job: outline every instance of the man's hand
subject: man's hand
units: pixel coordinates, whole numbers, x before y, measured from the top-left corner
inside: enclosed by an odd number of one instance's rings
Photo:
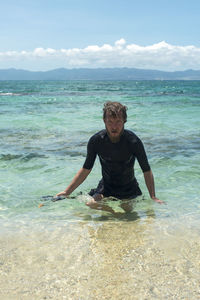
[[[66,197],[66,199],[68,195],[69,196],[65,191],[63,191],[61,192],[57,194],[56,193],[56,197]]]
[[[152,199],[156,202],[160,204],[167,204],[165,202],[161,200],[156,197],[152,197]]]

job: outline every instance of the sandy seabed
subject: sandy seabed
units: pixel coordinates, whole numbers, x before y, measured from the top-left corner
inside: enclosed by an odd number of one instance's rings
[[[179,222],[164,220],[155,220],[150,217],[145,220],[137,220],[133,222],[116,220],[104,222],[75,222],[65,225],[48,228],[44,227],[13,232],[7,231],[0,235],[0,299],[5,300],[25,299],[29,300],[42,299],[71,299],[76,300],[99,299],[124,299],[200,299],[200,231],[198,226],[194,226],[186,220]]]

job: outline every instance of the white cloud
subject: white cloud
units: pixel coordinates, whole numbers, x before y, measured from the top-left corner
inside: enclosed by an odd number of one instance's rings
[[[56,54],[57,51],[53,49],[49,48],[45,49],[41,48],[37,48],[32,52],[34,53],[29,52],[29,53],[27,52],[28,55],[31,55],[41,57],[45,57],[49,55],[53,55]]]
[[[126,42],[123,38],[115,42],[115,46],[120,49],[124,46],[125,46]]]
[[[0,68],[15,67],[20,68],[24,68],[32,70],[46,70],[61,67],[70,68],[85,67],[89,68],[104,67],[128,67],[164,70],[169,71],[191,69],[200,69],[200,48],[193,46],[184,46],[170,45],[164,41],[148,46],[142,46],[134,44],[127,44],[123,38],[114,43],[114,45],[105,44],[101,46],[95,45],[90,45],[85,48],[80,48],[62,49],[58,50],[49,48],[37,48],[32,51],[26,51],[24,50],[20,52],[16,51],[0,52]]]

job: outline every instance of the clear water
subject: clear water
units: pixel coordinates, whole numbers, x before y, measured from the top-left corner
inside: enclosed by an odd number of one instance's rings
[[[65,188],[82,165],[85,159],[87,142],[90,136],[104,127],[102,120],[102,111],[103,103],[108,100],[114,100],[119,101],[128,106],[128,121],[125,127],[135,132],[143,140],[155,178],[157,196],[167,202],[167,207],[155,205],[149,198],[139,166],[136,163],[136,172],[145,200],[138,200],[135,209],[141,219],[145,217],[145,211],[153,210],[156,218],[161,218],[166,216],[176,218],[186,214],[193,215],[195,219],[200,210],[200,194],[199,190],[200,174],[200,83],[196,81],[136,81],[122,82],[100,81],[96,82],[80,81],[57,82],[29,81],[0,82],[0,187],[1,191],[0,202],[0,215],[4,225],[6,221],[27,220],[35,220],[35,222],[52,222],[60,220],[68,221],[88,216],[94,219],[99,216],[85,206],[85,196],[77,196],[80,190],[86,195],[89,189],[96,186],[101,175],[98,159],[95,165],[93,172],[84,183],[74,194],[77,198],[55,203],[50,201],[41,209],[37,208],[44,195],[54,195]]]
[[[200,194],[199,190],[200,174],[200,81],[143,81],[117,82],[105,81],[99,82],[79,81],[65,82],[13,81],[5,82],[1,81],[0,86],[0,224],[1,228],[0,241],[0,298],[5,299],[155,299],[196,299],[200,298],[199,280],[200,258],[199,254],[200,240]],[[120,207],[120,202],[108,202],[119,215],[89,209],[85,204],[88,190],[96,186],[101,176],[100,166],[97,160],[93,170],[87,179],[73,194],[74,198],[56,202],[46,201],[41,196],[57,194],[66,187],[84,162],[87,142],[90,136],[104,127],[102,120],[102,111],[103,103],[109,100],[117,100],[128,106],[128,121],[125,127],[135,132],[143,140],[155,178],[157,196],[168,205],[159,205],[149,198],[141,170],[136,163],[136,176],[144,195],[135,200],[133,213],[125,214]],[[37,208],[41,202],[44,206]]]

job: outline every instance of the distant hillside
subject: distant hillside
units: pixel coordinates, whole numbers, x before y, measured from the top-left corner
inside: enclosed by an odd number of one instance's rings
[[[105,68],[91,69],[87,68],[73,69],[67,69],[62,68],[43,72],[36,72],[24,70],[12,69],[0,69],[0,80],[200,80],[200,71],[190,70],[181,71],[169,72],[154,70],[150,70],[130,68]]]

